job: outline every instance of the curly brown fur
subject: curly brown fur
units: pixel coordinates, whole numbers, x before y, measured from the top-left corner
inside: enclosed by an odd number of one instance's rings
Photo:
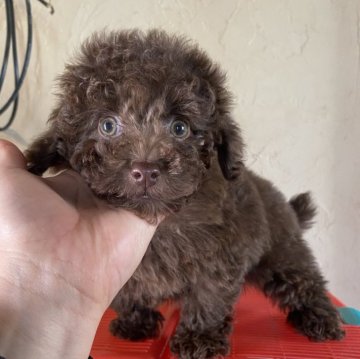
[[[122,312],[120,317],[113,320],[110,324],[110,330],[113,335],[126,339],[136,341],[151,338],[155,338],[159,335],[164,319],[160,312],[157,311],[150,308],[140,306],[135,304],[133,308],[128,312]]]
[[[300,227],[304,230],[308,229],[312,226],[314,218],[316,214],[316,208],[312,201],[310,193],[306,192],[307,193],[302,193],[295,196],[291,198],[289,202],[292,207],[296,213],[299,221]]]
[[[161,31],[122,31],[96,34],[84,44],[78,57],[59,78],[58,104],[49,119],[50,127],[27,151],[30,171],[40,174],[49,167],[75,169],[87,181],[93,192],[113,206],[128,208],[152,222],[160,215],[165,215],[139,267],[111,304],[121,315],[110,327],[114,334],[131,339],[139,339],[157,334],[162,320],[153,309],[165,299],[177,300],[181,305],[181,317],[171,345],[172,350],[182,359],[209,358],[227,353],[233,306],[238,297],[245,280],[260,288],[288,314],[288,320],[301,332],[313,340],[341,339],[344,334],[336,311],[326,296],[325,282],[302,235],[302,230],[308,227],[315,211],[308,195],[304,194],[288,202],[275,187],[246,168],[243,163],[243,144],[239,130],[230,113],[231,97],[225,86],[225,75],[198,47],[185,39],[168,35]],[[110,129],[111,135],[103,135]]]

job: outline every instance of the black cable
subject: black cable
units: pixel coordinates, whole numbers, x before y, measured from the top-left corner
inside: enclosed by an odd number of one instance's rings
[[[0,93],[3,84],[7,67],[9,55],[10,47],[10,28],[9,30],[10,24],[11,23],[7,22],[6,41],[5,44],[5,48],[2,66],[0,76]],[[8,7],[6,2],[6,18],[8,18],[9,17],[8,12]]]
[[[29,64],[32,45],[32,20],[30,0],[25,0],[27,16],[28,33],[26,50],[23,65],[20,76],[19,75],[18,61],[16,41],[15,19],[13,1],[11,0],[5,0],[6,8],[7,31],[4,56],[0,76],[0,94],[4,82],[10,53],[10,46],[12,46],[14,77],[15,85],[14,90],[4,105],[0,109],[0,116],[13,104],[12,112],[9,119],[3,127],[0,127],[0,131],[4,131],[10,127],[15,117],[17,111],[19,96],[19,92],[24,80]]]
[[[19,77],[18,72],[18,61],[17,56],[16,37],[14,29],[15,24],[14,11],[13,5],[11,1],[6,6],[7,14],[9,19],[8,23],[8,27],[10,35],[10,40],[12,36],[13,38],[13,44],[12,48],[13,52],[13,60],[14,76],[15,88],[16,88]],[[0,130],[5,130],[10,127],[15,117],[17,111],[18,105],[19,96],[16,96],[13,102],[13,107],[10,118],[5,126],[0,128]],[[5,1],[8,2],[8,0]],[[6,72],[6,67],[5,70]]]

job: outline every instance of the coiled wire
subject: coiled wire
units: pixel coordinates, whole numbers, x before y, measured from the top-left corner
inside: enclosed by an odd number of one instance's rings
[[[32,46],[32,18],[30,0],[25,0],[26,11],[27,15],[27,44],[22,68],[19,72],[19,65],[17,49],[14,8],[12,0],[4,0],[5,2],[7,27],[6,30],[5,51],[4,52],[0,75],[0,96],[1,94],[2,88],[5,81],[5,77],[10,56],[10,47],[12,50],[12,56],[14,76],[14,89],[3,105],[0,105],[0,116],[2,115],[12,106],[11,114],[9,118],[3,126],[0,126],[0,131],[4,131],[10,127],[14,120],[17,111],[19,99],[19,92],[24,80],[29,64]]]

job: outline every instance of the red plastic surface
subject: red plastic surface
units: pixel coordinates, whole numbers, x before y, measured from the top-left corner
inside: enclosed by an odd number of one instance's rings
[[[315,343],[295,332],[293,328],[286,324],[285,315],[275,307],[260,293],[252,289],[247,289],[242,295],[236,307],[235,313],[234,328],[231,338],[231,354],[226,358],[233,359],[360,359],[360,327],[350,326],[345,326],[347,334],[345,339],[340,342]],[[176,326],[178,318],[178,311],[170,305],[164,305],[161,310],[166,319],[162,333],[157,340],[149,340],[141,342],[131,342],[118,339],[113,337],[108,330],[109,321],[116,315],[111,311],[107,311],[102,319],[95,338],[91,355],[95,359],[176,359],[171,355],[168,345],[170,337]],[[339,301],[333,298],[335,305],[342,305]]]

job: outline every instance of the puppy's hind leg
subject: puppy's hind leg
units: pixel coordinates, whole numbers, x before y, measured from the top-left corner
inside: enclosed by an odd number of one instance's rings
[[[331,303],[326,294],[326,290],[325,281],[308,247],[301,237],[297,236],[277,243],[270,252],[263,258],[259,264],[248,276],[248,280],[262,289],[265,294],[278,304],[280,308],[288,313],[287,319],[298,331],[305,335],[310,339],[315,341],[334,340],[339,340],[343,338],[345,333],[342,329],[339,316],[335,308]]]

